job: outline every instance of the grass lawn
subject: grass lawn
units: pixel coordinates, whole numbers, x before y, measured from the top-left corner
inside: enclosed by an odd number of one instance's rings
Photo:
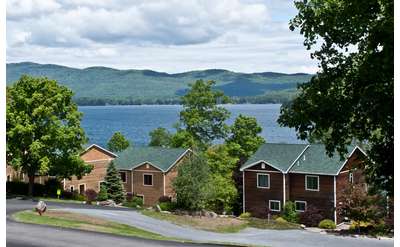
[[[59,198],[61,199],[54,198],[38,197],[34,197],[34,199],[38,200],[42,200],[46,202],[46,201],[53,202],[57,202],[70,203],[74,203],[81,204],[85,201],[81,201],[69,199],[65,199]]]
[[[70,228],[93,231],[98,232],[109,233],[126,236],[132,236],[150,239],[161,240],[169,240],[178,241],[178,239],[170,238],[164,236],[127,225],[113,222],[97,218],[84,215],[61,211],[53,210],[47,210],[43,216],[39,216],[36,212],[30,211],[23,211],[15,213],[12,217],[17,221],[27,223],[40,224],[47,225]]]
[[[300,228],[298,224],[288,223],[282,223],[272,220],[268,222],[268,221],[264,219],[251,218],[243,219],[226,217],[228,218],[220,218],[196,217],[185,215],[178,215],[161,213],[149,210],[143,210],[142,213],[143,214],[157,219],[169,221],[175,224],[185,226],[190,226],[198,229],[222,233],[233,233],[238,232],[243,229],[247,227],[251,227],[263,229],[275,229],[279,230],[290,229],[298,229]]]

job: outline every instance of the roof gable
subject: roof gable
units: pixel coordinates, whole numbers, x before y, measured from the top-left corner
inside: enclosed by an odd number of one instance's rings
[[[116,154],[96,144],[92,144],[86,148],[80,155],[81,157],[83,156],[92,150],[95,149],[102,153],[111,158],[116,158],[117,156]]]
[[[182,156],[186,154],[189,149],[177,148],[146,147],[132,147],[134,148],[129,148],[118,154],[118,158],[114,161],[117,168],[122,169],[134,169],[144,164],[144,163],[148,163],[164,172],[168,171]]]
[[[289,144],[271,143],[267,143],[260,146],[260,147],[249,159],[240,169],[242,171],[255,165],[261,162],[264,162],[274,168],[284,173],[287,171],[287,170],[299,156],[303,150],[307,148],[308,144]]]

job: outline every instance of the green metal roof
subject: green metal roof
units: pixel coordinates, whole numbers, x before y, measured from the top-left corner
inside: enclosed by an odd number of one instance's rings
[[[326,153],[325,146],[322,144],[280,144],[268,143],[261,146],[256,152],[240,169],[243,170],[252,166],[261,161],[264,161],[273,167],[283,172],[296,173],[318,174],[323,175],[336,175],[342,167],[345,161],[354,149],[357,146],[348,146],[348,152],[343,159],[336,153],[330,158]]]
[[[119,153],[117,153],[118,157],[114,161],[117,168],[122,169],[131,169],[145,162],[149,162],[150,163],[164,172],[166,172],[174,163],[187,149],[179,148],[172,148],[150,147],[132,147],[134,148],[129,148]]]
[[[285,172],[307,146],[307,144],[292,144],[270,143],[266,143],[261,146],[249,159],[243,166],[242,164],[241,170],[246,168],[257,162],[262,160],[266,162],[275,168],[283,172]]]
[[[343,165],[346,160],[353,150],[354,150],[355,146],[348,146],[348,152],[344,158],[341,158],[338,153],[334,153],[332,157],[329,157],[326,153],[325,146],[322,144],[311,144],[289,171],[291,173],[311,173],[327,175],[335,175],[339,172]]]

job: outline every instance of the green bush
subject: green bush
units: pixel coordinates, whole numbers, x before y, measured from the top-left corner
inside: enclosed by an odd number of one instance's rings
[[[299,214],[296,212],[295,207],[295,203],[291,202],[292,201],[287,201],[283,209],[282,217],[287,221],[293,223],[298,223],[299,221]]]
[[[61,183],[58,179],[54,178],[50,178],[45,182],[44,187],[44,196],[51,197],[57,197],[57,191],[58,189],[62,189],[63,187]]]
[[[107,190],[104,184],[101,184],[99,194],[98,192],[97,199],[99,201],[106,201],[108,199]]]
[[[122,205],[126,207],[137,208],[138,206],[141,207],[143,206],[143,199],[141,197],[137,197],[135,196],[129,201],[125,201]]]
[[[162,211],[173,211],[177,208],[177,204],[174,202],[160,202],[159,205]]]
[[[278,223],[287,223],[288,221],[281,217],[279,217],[274,220]]]
[[[73,199],[73,200],[84,201],[86,200],[86,198],[83,194],[75,193],[74,192]]]
[[[318,226],[320,227],[318,228],[327,229],[334,229],[336,228],[336,224],[331,220],[329,219],[325,219],[321,221]]]
[[[21,195],[28,195],[29,185],[30,184],[20,181],[7,181],[6,184],[6,191],[8,194]],[[44,185],[35,183],[33,189],[33,196],[37,196],[41,197],[44,196],[46,190]]]
[[[245,212],[241,214],[240,215],[239,217],[244,219],[249,218],[251,217],[251,213],[249,212]]]

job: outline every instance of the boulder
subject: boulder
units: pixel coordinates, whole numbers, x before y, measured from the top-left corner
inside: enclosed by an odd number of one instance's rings
[[[40,216],[46,211],[47,207],[46,203],[43,201],[39,201],[35,207],[36,212],[38,212]]]
[[[159,205],[157,204],[155,207],[155,211],[157,212],[161,212],[162,211]]]

